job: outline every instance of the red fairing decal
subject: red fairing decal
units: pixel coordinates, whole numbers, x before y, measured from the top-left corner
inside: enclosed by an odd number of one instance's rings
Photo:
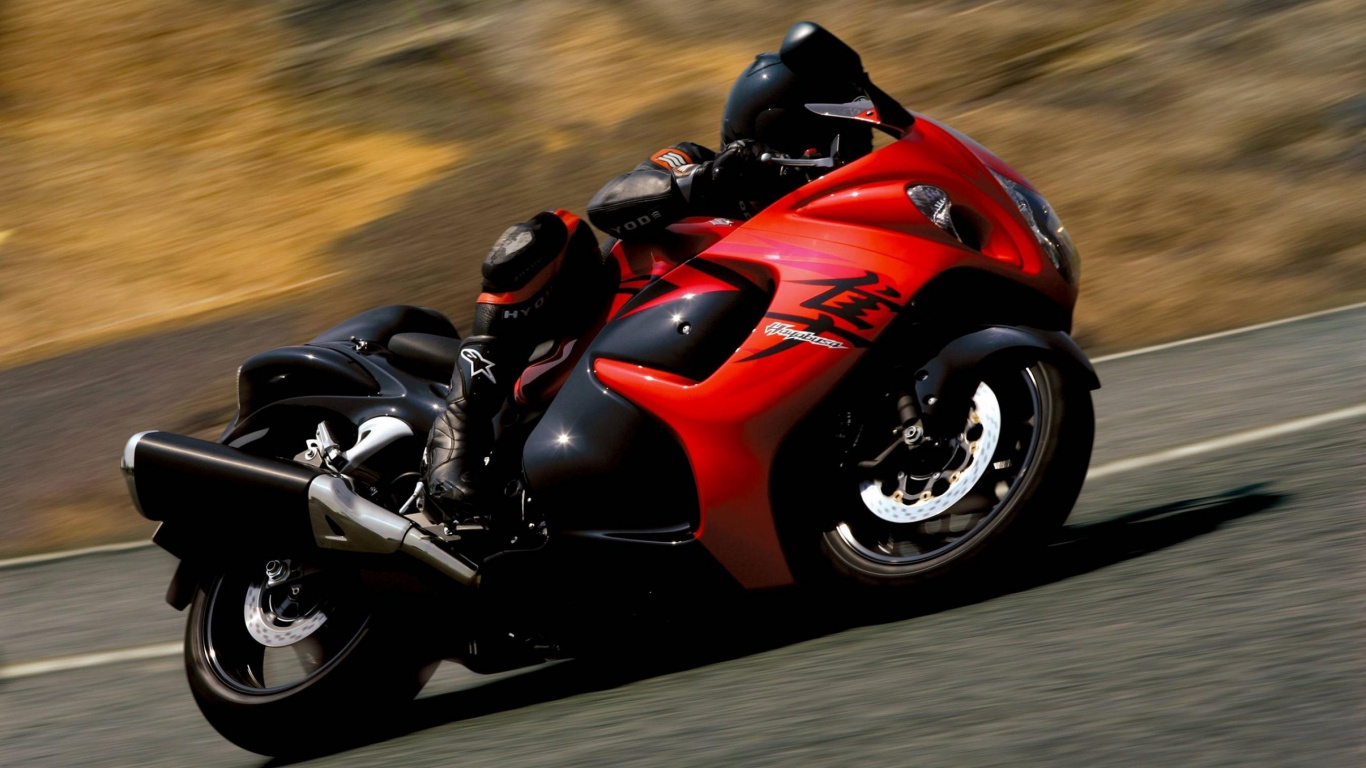
[[[764,329],[765,335],[783,337],[781,341],[738,362],[746,362],[776,354],[805,343],[835,349],[870,346],[872,339],[860,333],[877,327],[866,317],[879,312],[899,312],[904,305],[895,300],[902,298],[899,291],[883,282],[880,276],[870,270],[851,276],[792,281],[793,284],[815,286],[823,289],[800,303],[800,307],[812,312],[800,314],[769,311],[765,317],[773,320]]]
[[[678,300],[681,298],[677,291],[684,290],[679,284],[686,284],[685,296],[690,297],[694,295],[717,292],[731,292],[737,290],[736,286],[707,273],[688,265],[683,265],[674,269],[664,283],[673,286],[670,291],[638,306],[631,307],[629,311],[624,313],[621,318],[652,307]]]

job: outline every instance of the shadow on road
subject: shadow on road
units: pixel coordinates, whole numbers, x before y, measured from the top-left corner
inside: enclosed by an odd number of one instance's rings
[[[1021,580],[1006,584],[998,582],[965,584],[896,602],[914,607],[889,607],[886,595],[851,603],[849,596],[827,597],[793,593],[744,597],[743,602],[660,646],[653,638],[609,658],[579,659],[533,668],[524,673],[468,689],[417,700],[402,716],[402,725],[367,734],[363,743],[325,747],[315,757],[460,721],[590,692],[610,689],[648,678],[760,653],[859,626],[902,621],[1039,587],[1140,557],[1214,531],[1227,522],[1270,510],[1287,499],[1258,483],[1217,495],[1179,501],[1091,524],[1066,527]],[[268,766],[290,765],[292,761],[279,759],[268,762]]]
[[[1284,502],[1287,496],[1266,491],[1268,484],[1260,483],[1239,488],[1217,495],[1185,500],[1138,511],[1092,524],[1064,527],[1043,556],[1040,570],[1024,584],[1003,593],[1019,591],[1077,576],[1127,560],[1149,554],[1216,530],[1226,522],[1264,512]]]

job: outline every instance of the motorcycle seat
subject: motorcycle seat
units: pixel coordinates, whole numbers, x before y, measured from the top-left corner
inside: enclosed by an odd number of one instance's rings
[[[320,334],[308,343],[312,344],[345,341],[355,338],[388,347],[391,337],[400,333],[417,333],[456,338],[460,335],[448,318],[436,310],[406,305],[391,305],[372,309],[350,318]]]
[[[429,333],[406,332],[394,334],[387,343],[392,362],[395,366],[412,374],[439,381],[447,381],[451,379],[461,342],[459,338]]]

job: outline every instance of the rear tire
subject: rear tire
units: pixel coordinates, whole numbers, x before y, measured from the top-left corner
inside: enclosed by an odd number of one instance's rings
[[[240,747],[268,756],[304,755],[333,748],[379,728],[396,704],[413,699],[436,664],[399,646],[396,636],[384,630],[384,616],[374,611],[355,574],[319,572],[305,577],[304,598],[289,606],[290,597],[271,599],[269,580],[256,567],[222,574],[200,586],[189,610],[185,648],[185,663],[192,693],[205,717],[221,735]],[[253,605],[262,606],[265,620],[251,618]],[[309,583],[318,588],[318,595],[308,595]]]
[[[861,470],[856,466],[885,451],[900,424],[895,405],[896,391],[906,385],[890,373],[852,389],[832,411],[840,426],[825,431],[824,443],[838,445],[835,461],[843,465],[818,508],[806,514],[805,557],[795,558],[814,581],[845,586],[904,587],[983,572],[982,565],[1002,566],[1048,538],[1067,519],[1084,481],[1093,442],[1094,418],[1089,390],[1050,363],[1039,362],[1023,367],[983,370],[972,410],[964,414],[964,432],[956,438],[914,449],[899,447],[877,469]]]

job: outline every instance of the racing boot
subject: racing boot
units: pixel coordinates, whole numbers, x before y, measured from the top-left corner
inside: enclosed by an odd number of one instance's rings
[[[582,331],[583,319],[597,313],[616,286],[601,279],[606,275],[603,258],[588,227],[567,211],[542,212],[526,222],[510,227],[496,242],[482,264],[483,290],[476,303],[471,334],[461,345],[446,406],[430,431],[425,458],[423,512],[434,522],[468,523],[481,516],[476,506],[481,492],[481,478],[493,441],[492,422],[524,370],[537,343],[567,333],[576,334]]]
[[[499,340],[489,335],[478,335],[464,340],[461,345],[445,407],[433,424],[426,447],[424,476],[425,498],[420,499],[422,512],[433,522],[470,523],[480,516],[478,506],[485,460],[493,445],[493,418],[500,409],[521,370],[517,360],[509,360]]]

